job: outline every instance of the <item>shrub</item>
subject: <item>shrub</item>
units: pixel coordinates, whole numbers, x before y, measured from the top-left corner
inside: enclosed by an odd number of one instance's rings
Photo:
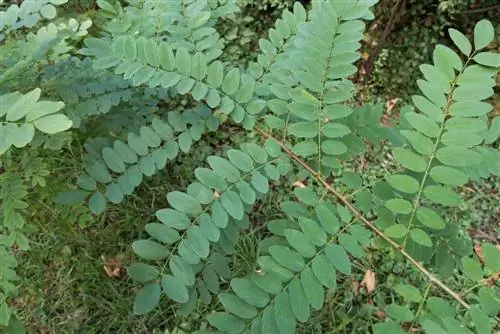
[[[412,265],[429,283],[415,288],[400,277],[393,296],[380,305],[388,315],[372,326],[373,333],[400,333],[404,329],[419,328],[426,332],[468,332],[463,323],[481,333],[491,333],[499,306],[494,279],[500,269],[496,247],[484,243],[480,256],[473,254],[471,241],[460,228],[443,218],[445,210],[461,206],[462,198],[456,187],[500,173],[500,153],[489,145],[499,137],[498,119],[489,125],[487,115],[493,107],[484,101],[492,95],[500,62],[499,54],[482,51],[495,36],[491,23],[485,19],[475,25],[472,43],[459,30],[448,30],[459,53],[441,44],[433,49],[433,63],[420,66],[424,78],[416,81],[421,93],[412,97],[413,104],[402,109],[399,123],[381,126],[382,105],[367,102],[362,106],[351,103],[355,85],[348,79],[355,73],[365,22],[373,18],[370,8],[376,1],[315,1],[308,13],[298,1],[278,19],[266,38],[260,39],[258,60],[244,69],[220,60],[225,42],[213,27],[218,19],[234,13],[238,8],[233,0],[183,0],[178,2],[134,1],[125,7],[100,0],[101,15],[107,19],[99,36],[83,38],[90,23],[70,21],[65,25],[48,24],[20,41],[7,35],[2,51],[7,60],[1,71],[2,160],[5,170],[2,176],[2,259],[1,324],[7,325],[11,316],[6,300],[15,293],[12,246],[28,247],[20,231],[26,206],[21,200],[41,182],[27,183],[33,173],[19,162],[23,154],[32,155],[70,127],[73,137],[86,139],[77,188],[60,195],[57,201],[72,204],[85,201],[96,216],[104,213],[109,205],[119,205],[146,179],[158,173],[177,155],[188,154],[200,138],[228,123],[247,131],[248,141],[207,158],[205,164],[195,169],[192,181],[185,191],[175,190],[165,195],[170,206],[154,211],[155,220],[144,227],[149,237],[134,241],[131,247],[140,260],[126,268],[130,277],[141,285],[132,308],[135,315],[150,313],[164,297],[177,304],[180,313],[191,314],[199,303],[210,304],[215,311],[204,316],[212,328],[231,333],[294,333],[297,325],[308,320],[312,312],[323,309],[326,294],[360,270],[355,263],[372,252],[394,256]],[[240,235],[249,229],[254,206],[279,182],[290,184],[298,178],[303,182],[280,206],[280,217],[261,223],[270,233],[260,240],[260,253],[253,272],[235,275],[231,270],[232,255]],[[343,166],[383,140],[389,143],[397,170],[362,188],[359,173],[343,171]],[[1,28],[10,34],[14,28],[29,27],[32,17],[55,19],[54,5],[65,1],[50,0],[36,8],[28,2],[8,9]],[[445,283],[459,271],[465,274],[467,294],[457,292]],[[375,272],[368,270],[362,283],[369,294],[373,293]],[[344,191],[333,188],[330,177],[341,177]],[[182,96],[188,99],[181,111],[177,107]]]

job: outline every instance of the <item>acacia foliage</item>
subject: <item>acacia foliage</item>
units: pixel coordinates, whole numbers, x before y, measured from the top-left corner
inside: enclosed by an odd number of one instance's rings
[[[349,78],[355,71],[366,21],[374,18],[370,8],[376,1],[314,1],[308,13],[298,1],[291,11],[285,10],[267,36],[259,40],[260,56],[244,70],[218,60],[225,44],[213,27],[215,20],[237,10],[233,0],[181,0],[178,5],[149,0],[124,7],[98,1],[106,20],[103,36],[86,38],[76,57],[62,57],[46,67],[41,76],[49,91],[67,104],[62,111],[77,133],[88,133],[96,123],[109,130],[119,119],[121,126],[114,126],[119,138],[97,138],[86,142],[82,172],[76,183],[80,189],[63,194],[59,199],[68,203],[86,201],[94,214],[102,214],[110,203],[118,205],[146,179],[161,170],[181,152],[189,154],[193,145],[208,131],[216,131],[221,122],[229,122],[266,139],[248,142],[206,159],[206,164],[195,169],[192,181],[184,191],[176,190],[165,195],[170,206],[154,211],[155,220],[145,225],[148,237],[134,241],[131,247],[140,260],[127,268],[131,278],[141,284],[132,309],[135,315],[144,315],[158,306],[163,295],[178,304],[181,312],[189,315],[199,303],[222,307],[206,317],[212,327],[227,333],[294,333],[298,324],[306,322],[314,311],[323,309],[326,291],[336,290],[338,280],[350,278],[356,271],[353,261],[364,258],[375,247],[387,252],[390,241],[433,283],[442,282],[427,271],[437,272],[440,278],[451,277],[458,268],[475,284],[499,270],[497,249],[485,244],[481,260],[471,253],[471,243],[458,226],[444,219],[444,210],[459,206],[463,199],[456,187],[474,180],[500,174],[500,153],[489,145],[499,138],[498,117],[487,123],[491,105],[485,102],[493,93],[500,55],[483,50],[495,36],[491,22],[484,20],[477,23],[472,40],[450,28],[449,35],[461,55],[445,45],[436,46],[432,63],[420,66],[423,77],[416,82],[421,92],[412,98],[413,104],[402,110],[400,122],[389,128],[380,126],[381,105],[367,103],[360,108],[351,102],[356,87]],[[385,306],[388,321],[373,324],[374,333],[400,333],[402,323],[414,323],[427,332],[490,332],[499,306],[495,287],[478,289],[477,298],[465,301],[448,289],[451,303],[461,303],[465,310],[455,311],[442,296],[421,295],[419,289],[402,283],[397,292],[402,297]],[[265,245],[251,274],[236,278],[231,271],[231,258],[241,233],[249,229],[254,205],[271,191],[273,183],[287,182],[298,175],[306,175],[308,186],[294,190],[292,199],[280,203],[281,217],[264,223],[271,235],[260,242]],[[354,172],[343,173],[342,165],[366,152],[367,144],[376,144],[381,140],[388,141],[399,170],[360,190],[361,175]],[[340,174],[348,191],[343,197],[331,189],[332,196],[319,195],[315,182],[324,186],[326,177]],[[189,96],[197,106],[177,112],[159,106],[158,100],[169,100],[178,96]],[[64,72],[70,65],[84,70],[74,82]],[[470,320],[468,329],[459,325],[465,314]],[[63,78],[71,84],[60,84],[53,78]]]

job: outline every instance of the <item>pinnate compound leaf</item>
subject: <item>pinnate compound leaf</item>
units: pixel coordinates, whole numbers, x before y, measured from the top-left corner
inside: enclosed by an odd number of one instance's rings
[[[189,216],[196,216],[202,212],[202,208],[198,200],[192,196],[182,192],[174,191],[167,194],[167,199],[170,205],[175,209],[184,213]]]
[[[154,280],[159,276],[160,272],[157,267],[153,266],[143,263],[138,263],[136,262],[127,267],[127,273],[133,280],[141,282],[146,282]]]
[[[219,312],[215,312],[208,315],[207,319],[211,325],[215,327],[223,332],[228,333],[240,333],[244,330],[245,326],[245,322],[242,320],[234,316],[227,313]]]
[[[151,240],[147,240],[143,239],[144,240],[137,240],[132,243],[132,248],[135,253],[139,256],[145,259],[150,260],[161,260],[167,257],[169,253],[168,249],[164,247],[160,244]]]
[[[177,277],[169,275],[164,275],[161,280],[161,285],[166,295],[173,300],[179,303],[185,303],[189,300],[189,296],[188,291],[186,287],[181,279]]]
[[[257,309],[250,305],[245,302],[238,297],[234,295],[226,293],[222,293],[218,295],[219,300],[227,311],[241,318],[246,319],[250,319],[254,318],[257,314]]]
[[[412,239],[412,240],[421,245],[427,247],[432,247],[433,244],[431,239],[428,234],[424,231],[420,229],[416,228],[415,228],[410,231],[410,235]]]
[[[476,50],[482,49],[488,45],[494,38],[494,28],[490,21],[483,19],[476,24],[474,28],[474,43]]]
[[[138,292],[134,301],[133,310],[134,315],[143,315],[148,313],[154,309],[158,304],[160,300],[161,294],[161,289],[160,284],[156,282],[153,282],[146,285]]]

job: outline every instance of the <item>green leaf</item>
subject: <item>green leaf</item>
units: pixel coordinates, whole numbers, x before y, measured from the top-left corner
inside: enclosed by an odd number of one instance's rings
[[[416,212],[416,216],[419,221],[424,225],[430,228],[439,230],[444,228],[446,225],[445,223],[441,218],[434,210],[424,207],[419,207]]]
[[[136,262],[127,267],[127,273],[133,280],[141,282],[146,282],[154,280],[159,276],[160,272],[157,267],[153,266],[143,263],[138,263]]]
[[[443,94],[439,88],[434,82],[430,82],[425,80],[419,79],[418,81],[417,79],[417,84],[420,90],[424,95],[427,98],[434,104],[438,107],[441,108],[445,107],[447,102],[445,95]]]
[[[394,319],[407,322],[411,321],[415,318],[412,312],[408,307],[395,304],[391,304],[387,306],[386,307],[386,312],[388,316]]]
[[[210,166],[215,173],[221,177],[226,179],[230,182],[235,182],[239,181],[240,177],[240,173],[236,167],[231,163],[227,160],[217,156],[208,156],[207,160]]]
[[[150,260],[161,260],[167,257],[170,252],[164,247],[160,244],[156,242],[149,240],[137,240],[132,243],[132,248],[135,253],[139,256],[145,259]]]
[[[269,252],[274,259],[281,265],[286,268],[292,271],[299,272],[304,268],[305,264],[304,259],[297,253],[284,246],[274,245],[269,248]]]
[[[326,287],[330,289],[336,288],[336,273],[335,269],[332,264],[325,255],[320,255],[313,259],[312,264],[312,270],[317,279]]]
[[[481,163],[482,159],[480,154],[467,148],[459,147],[443,147],[437,150],[436,155],[437,159],[444,164],[449,166],[464,167],[469,167]]]
[[[299,138],[314,138],[318,133],[318,126],[316,123],[312,122],[298,122],[291,124],[288,128],[288,132],[292,135]]]
[[[499,298],[495,294],[494,290],[489,288],[483,287],[481,287],[478,292],[479,300],[482,309],[483,309],[491,316],[496,316],[500,311],[500,302]]]
[[[449,167],[445,166],[435,166],[430,170],[429,175],[437,182],[447,185],[455,186],[459,186],[464,184],[468,182],[468,177],[461,171],[454,168]]]
[[[430,139],[416,131],[410,130],[401,130],[400,132],[409,142],[415,151],[423,155],[429,155],[433,153],[434,147],[434,143]]]
[[[244,330],[245,326],[245,322],[242,320],[234,316],[227,313],[219,312],[215,312],[208,315],[207,319],[211,325],[215,327],[221,331],[227,333],[240,333]]]
[[[482,65],[487,66],[498,68],[500,67],[500,54],[495,53],[491,52],[483,52],[475,55],[473,58],[476,62]]]
[[[256,170],[252,172],[251,181],[252,186],[258,191],[263,194],[266,194],[269,190],[269,186],[268,179],[262,175],[263,174]]]
[[[160,300],[161,292],[161,288],[159,283],[155,282],[153,283],[149,283],[146,285],[138,292],[134,301],[133,310],[134,315],[143,315],[148,313],[152,311],[158,304]]]
[[[112,148],[106,147],[102,149],[102,156],[104,161],[109,168],[113,171],[117,173],[121,173],[125,172],[126,167],[124,162],[120,155],[115,151]]]
[[[197,255],[202,258],[206,258],[210,252],[210,245],[207,239],[203,235],[201,229],[197,226],[193,226],[187,230],[187,239],[190,246]]]
[[[332,138],[338,138],[343,137],[351,133],[351,131],[346,125],[339,123],[330,123],[324,124],[321,130],[323,134],[327,137]]]
[[[179,303],[186,303],[189,299],[188,291],[186,287],[180,279],[176,277],[169,275],[164,275],[161,280],[161,285],[166,295],[173,300]]]
[[[409,124],[419,132],[425,135],[430,138],[435,138],[439,136],[440,132],[440,127],[432,120],[425,115],[419,114],[412,112],[406,112],[405,116]]]
[[[187,153],[188,153],[190,149],[193,142],[191,135],[189,132],[182,132],[178,138],[179,147],[182,152]]]
[[[227,151],[227,153],[229,160],[239,169],[244,172],[249,172],[254,168],[253,161],[249,155],[239,150],[231,149]]]
[[[401,224],[394,224],[384,230],[384,234],[389,237],[397,239],[402,238],[406,235],[408,230],[406,226]]]
[[[309,308],[309,304],[306,297],[305,293],[298,279],[294,279],[290,284],[288,289],[291,308],[293,313],[297,320],[301,322],[305,322],[308,320],[310,311]]]
[[[156,212],[156,217],[164,224],[178,230],[188,228],[191,222],[189,218],[183,213],[172,209],[161,209]]]
[[[422,296],[417,288],[411,285],[403,284],[396,284],[398,285],[394,286],[394,291],[395,291],[406,299],[407,301],[412,302],[420,302],[422,298]]]
[[[320,203],[315,207],[315,212],[320,223],[323,228],[327,233],[332,234],[336,233],[340,227],[340,222],[336,215],[329,209],[327,205]]]
[[[231,216],[237,220],[243,219],[244,215],[244,209],[243,204],[239,195],[235,192],[231,190],[226,190],[228,191],[223,192],[219,199],[221,203],[224,208],[229,214]]]
[[[461,260],[464,272],[469,278],[476,282],[478,282],[483,279],[484,275],[480,262],[474,257],[475,258],[472,258],[464,256]]]
[[[321,310],[323,306],[324,300],[324,292],[323,288],[321,284],[311,270],[307,266],[302,273],[300,278],[301,284],[307,299],[312,308],[316,310]]]
[[[333,140],[326,140],[321,143],[321,148],[324,153],[331,155],[340,155],[346,153],[348,149],[346,145],[343,143],[339,141]]]
[[[398,323],[394,322],[381,322],[373,325],[372,330],[373,328],[373,334],[404,334],[405,332]]]
[[[169,262],[169,266],[171,270],[173,275],[181,280],[185,285],[189,286],[193,286],[195,283],[195,275],[191,266],[178,256],[173,254]]]
[[[274,314],[276,322],[278,328],[281,333],[294,333],[296,324],[295,318],[291,308],[290,300],[288,295],[286,291],[282,291],[276,298],[274,302]]]
[[[198,200],[192,196],[182,192],[174,191],[167,194],[167,199],[170,205],[175,209],[184,213],[189,216],[197,216],[202,212],[202,208]]]
[[[70,128],[74,123],[66,116],[61,114],[54,114],[39,118],[33,123],[36,128],[42,132],[48,134],[55,134],[66,130]]]
[[[407,214],[411,213],[412,209],[413,208],[412,203],[407,200],[399,198],[395,198],[390,200],[385,203],[385,206],[393,212],[396,213],[403,214]]]
[[[308,258],[313,257],[316,253],[316,249],[311,243],[307,237],[301,232],[296,230],[290,229],[285,229],[284,234],[289,244],[300,254],[304,257]]]
[[[317,143],[313,141],[303,141],[294,145],[292,149],[292,152],[302,157],[307,157],[313,155],[317,153]]]
[[[459,206],[462,201],[461,196],[456,193],[452,190],[443,186],[431,185],[424,188],[423,193],[427,198],[436,203],[446,206],[456,207]]]
[[[207,82],[211,88],[217,88],[222,84],[223,78],[223,64],[219,61],[214,61],[208,66],[207,73]]]
[[[253,274],[250,278],[254,284],[255,284],[263,290],[271,294],[276,294],[282,290],[282,286],[281,277],[275,273],[269,272],[264,273],[257,273]]]
[[[211,170],[207,168],[196,168],[195,173],[196,178],[203,184],[208,187],[214,189],[218,191],[223,191],[227,186],[227,185],[226,181],[222,177],[215,173]]]
[[[217,296],[226,310],[239,317],[245,319],[250,319],[254,318],[257,314],[257,309],[254,307],[248,304],[239,298],[234,295],[226,293],[222,293]]]
[[[395,148],[393,152],[395,159],[399,163],[404,167],[410,170],[417,172],[424,172],[427,167],[427,163],[422,157],[407,149],[401,148]]]
[[[490,321],[490,318],[479,306],[475,305],[469,309],[469,313],[472,319],[473,324],[474,324],[476,329],[479,334],[488,334],[492,333],[493,327]]]
[[[410,235],[413,241],[425,247],[432,247],[433,244],[431,239],[427,233],[420,229],[416,228],[415,228],[410,231]]]
[[[420,185],[418,181],[412,177],[407,175],[391,175],[386,178],[390,185],[396,189],[402,192],[412,194],[418,192]]]
[[[441,298],[435,297],[429,297],[426,302],[427,307],[432,313],[441,318],[451,317],[455,317],[455,310],[448,302]]]
[[[464,55],[468,57],[470,54],[472,50],[472,46],[467,37],[459,31],[455,29],[451,28],[447,30],[449,31],[450,37],[454,43]]]
[[[103,195],[98,191],[93,193],[89,199],[89,208],[93,214],[98,215],[102,213],[105,209],[106,203],[106,201]]]
[[[481,116],[486,114],[490,112],[492,108],[493,108],[491,104],[484,102],[480,101],[468,100],[460,101],[453,103],[450,107],[449,112],[452,116],[461,117],[466,117]]]
[[[444,114],[442,110],[437,106],[424,97],[419,95],[414,95],[413,97],[412,95],[412,100],[416,107],[426,115],[432,120],[439,123],[443,122],[444,118]],[[411,112],[407,114],[412,114]]]
[[[476,50],[482,49],[488,45],[494,38],[494,28],[490,21],[486,19],[483,19],[476,24],[474,28],[474,43]]]
[[[351,264],[348,255],[344,249],[338,245],[334,244],[329,244],[325,249],[325,254],[337,270],[342,273],[346,275],[351,275]]]
[[[308,218],[303,217],[299,217],[299,223],[300,227],[303,232],[308,238],[311,243],[316,246],[322,246],[327,242],[327,237],[325,231],[314,221]]]
[[[500,271],[500,255],[499,257],[500,252],[494,245],[487,243],[482,243],[481,246],[483,253],[484,260],[486,267],[495,272],[496,272]]]
[[[269,296],[266,292],[261,289],[251,281],[247,279],[239,278],[232,278],[230,285],[235,294],[250,305],[255,306],[261,308],[267,305],[269,301]]]
[[[240,83],[240,73],[238,69],[239,68],[232,68],[227,74],[223,80],[221,89],[222,88],[223,92],[224,92],[229,95],[233,95],[238,90]]]

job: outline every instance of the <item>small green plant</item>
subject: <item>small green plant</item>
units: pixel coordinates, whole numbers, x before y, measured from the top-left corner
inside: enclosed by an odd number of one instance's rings
[[[460,53],[440,44],[433,49],[433,64],[420,65],[423,78],[416,81],[420,92],[401,112],[400,121],[388,127],[380,124],[383,106],[366,102],[362,107],[351,102],[356,86],[349,79],[355,72],[366,20],[374,19],[370,9],[376,1],[313,1],[309,12],[297,1],[291,10],[284,10],[265,40],[260,38],[258,59],[243,69],[221,59],[226,41],[214,28],[218,19],[236,13],[235,0],[130,1],[128,6],[99,0],[100,14],[106,19],[100,35],[81,39],[89,25],[70,24],[69,34],[59,38],[58,28],[42,28],[57,35],[36,58],[23,50],[21,66],[8,63],[0,78],[6,85],[2,107],[4,148],[2,159],[11,176],[39,185],[46,172],[36,173],[7,162],[25,154],[33,156],[41,145],[28,146],[37,129],[44,141],[72,127],[74,136],[83,141],[81,171],[74,189],[58,195],[57,202],[69,204],[86,202],[94,215],[103,215],[112,204],[118,208],[147,179],[160,173],[171,160],[189,152],[206,135],[231,126],[246,134],[244,142],[206,157],[206,164],[197,167],[185,191],[176,190],[166,193],[168,206],[154,209],[145,226],[147,237],[134,241],[130,246],[139,259],[126,268],[129,276],[140,285],[132,308],[134,315],[144,315],[159,307],[162,298],[168,298],[182,316],[191,314],[203,303],[209,314],[198,314],[204,325],[198,332],[214,329],[228,333],[294,333],[329,302],[328,295],[346,291],[338,288],[360,272],[358,263],[367,257],[390,257],[395,263],[391,297],[374,299],[386,316],[370,319],[373,333],[401,333],[409,329],[432,333],[491,333],[498,324],[498,288],[494,279],[500,270],[497,248],[489,244],[481,244],[481,257],[472,253],[472,244],[462,228],[445,219],[444,211],[461,207],[463,200],[458,188],[469,182],[500,175],[500,154],[492,145],[500,133],[487,119],[493,106],[483,101],[491,97],[500,65],[500,55],[483,50],[494,37],[493,25],[485,19],[476,24],[472,43],[458,30],[450,29],[448,34]],[[364,185],[359,172],[343,168],[381,142],[386,142],[393,167]],[[272,221],[252,221],[254,207],[266,199],[276,184],[291,186],[297,179],[302,182],[279,203],[280,211]],[[242,235],[255,223],[269,232],[244,240],[258,259],[236,272],[235,253]],[[8,261],[0,282],[4,288],[1,324],[7,325],[11,314],[5,300],[14,294],[12,243],[4,245]],[[39,88],[19,92],[19,73],[25,73]],[[2,205],[27,210],[17,199],[2,191]],[[377,268],[365,272],[364,287],[372,293]],[[455,278],[465,281],[465,292],[455,290],[448,282]],[[420,287],[409,284],[404,274],[422,278]],[[4,53],[22,52],[8,39]],[[11,220],[4,219],[3,229],[10,233]],[[40,100],[42,91],[50,99],[56,103]],[[26,185],[18,196],[27,196]],[[8,125],[17,131],[6,132]]]

